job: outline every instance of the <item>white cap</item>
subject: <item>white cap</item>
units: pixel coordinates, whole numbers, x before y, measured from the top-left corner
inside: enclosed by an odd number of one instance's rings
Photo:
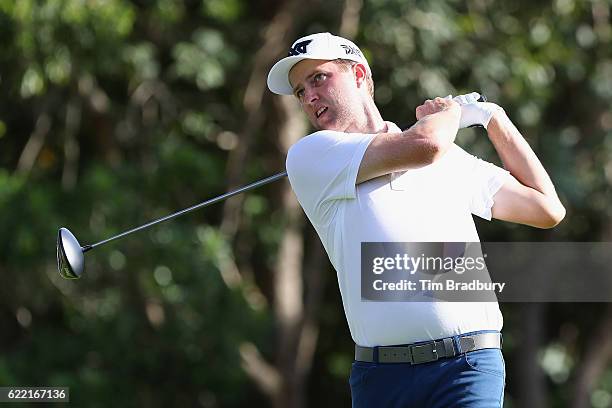
[[[315,59],[326,60],[345,59],[364,64],[369,74],[371,74],[369,65],[360,49],[351,41],[344,38],[327,33],[317,33],[300,38],[294,42],[289,51],[289,55],[276,63],[271,69],[268,75],[267,82],[268,87],[272,92],[282,95],[292,95],[293,90],[288,78],[289,72],[294,65],[305,59]]]

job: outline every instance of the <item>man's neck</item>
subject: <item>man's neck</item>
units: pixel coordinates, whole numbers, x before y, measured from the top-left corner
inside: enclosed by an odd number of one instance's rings
[[[383,133],[388,131],[387,125],[383,119],[378,109],[373,100],[363,105],[363,120],[359,123],[355,123],[346,130],[347,133],[357,133],[372,134]]]

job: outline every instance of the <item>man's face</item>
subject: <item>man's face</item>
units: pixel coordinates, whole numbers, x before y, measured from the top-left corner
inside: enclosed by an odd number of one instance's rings
[[[347,132],[358,131],[357,124],[361,119],[359,115],[363,115],[362,102],[362,93],[357,86],[356,77],[353,69],[347,69],[334,61],[306,59],[295,65],[289,73],[289,81],[293,88],[294,94],[298,99],[303,110],[314,127],[320,130],[333,130]]]

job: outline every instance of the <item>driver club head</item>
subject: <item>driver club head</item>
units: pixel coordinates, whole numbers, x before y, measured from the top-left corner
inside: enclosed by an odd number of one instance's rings
[[[83,250],[75,236],[66,228],[60,228],[58,232],[57,245],[57,255],[58,271],[61,276],[66,279],[78,279],[83,272],[84,266],[84,255]]]

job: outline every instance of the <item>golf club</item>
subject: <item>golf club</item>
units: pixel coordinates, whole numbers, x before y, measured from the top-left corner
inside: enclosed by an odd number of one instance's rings
[[[80,278],[84,270],[84,253],[94,248],[165,221],[169,220],[198,209],[208,206],[236,195],[256,188],[283,178],[287,176],[287,172],[282,172],[275,175],[265,178],[203,202],[140,226],[93,244],[81,246],[76,238],[68,229],[63,227],[59,229],[57,240],[57,257],[58,271],[61,276],[66,279],[76,279]]]
[[[59,274],[66,279],[79,279],[84,270],[84,253],[94,248],[165,221],[172,219],[197,209],[205,207],[233,196],[256,188],[288,176],[286,171],[249,184],[232,191],[161,218],[93,244],[81,246],[76,238],[68,229],[63,227],[59,229],[57,240],[57,261]],[[482,93],[477,101],[486,102],[487,98]],[[480,126],[474,125],[469,127]]]

